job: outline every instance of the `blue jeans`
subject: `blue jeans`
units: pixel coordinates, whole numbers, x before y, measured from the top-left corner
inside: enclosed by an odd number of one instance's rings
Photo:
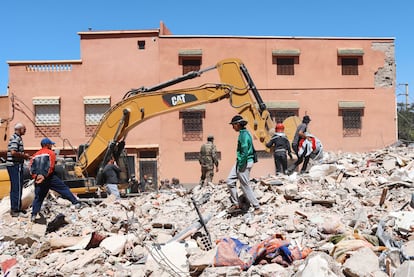
[[[10,203],[11,211],[20,211],[21,209],[21,200],[22,196],[24,179],[23,172],[23,164],[15,164],[11,166],[7,166],[7,170],[9,175],[11,185],[10,190]]]
[[[118,189],[118,185],[116,184],[106,184],[106,186],[108,194],[113,195],[118,199],[120,198],[120,194]]]
[[[51,189],[58,193],[65,199],[69,200],[73,204],[80,202],[76,198],[72,193],[69,188],[57,175],[53,174],[47,178],[40,184],[35,184],[35,197],[32,206],[32,215],[36,215],[40,212],[42,204],[46,196],[50,189]]]

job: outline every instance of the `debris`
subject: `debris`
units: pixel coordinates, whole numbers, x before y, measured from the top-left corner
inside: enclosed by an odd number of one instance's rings
[[[414,211],[414,151],[400,146],[366,153],[338,153],[324,152],[324,159],[312,165],[308,174],[254,176],[252,186],[264,213],[261,217],[253,215],[252,209],[241,193],[240,212],[230,216],[226,209],[231,205],[224,181],[202,187],[187,188],[164,187],[158,191],[135,194],[116,200],[110,197],[97,199],[80,199],[86,205],[78,210],[57,195],[46,196],[39,218],[32,223],[28,214],[13,219],[8,212],[9,198],[2,199],[0,208],[0,264],[15,258],[16,264],[9,269],[9,277],[23,272],[28,276],[200,276],[305,276],[354,276],[358,275],[389,276],[411,276],[413,271]],[[176,177],[173,183],[181,185]],[[29,213],[29,204],[23,208]],[[364,268],[366,262],[371,268]]]

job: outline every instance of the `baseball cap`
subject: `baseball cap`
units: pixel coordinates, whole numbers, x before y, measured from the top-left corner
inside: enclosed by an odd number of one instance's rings
[[[307,115],[304,116],[302,121],[305,123],[309,123],[311,120],[311,118]]]
[[[51,144],[49,145],[53,145],[56,143],[52,141],[48,138],[44,138],[41,140],[41,144],[42,146],[44,145]]]
[[[239,123],[243,125],[244,123],[244,125],[248,123],[247,122],[243,117],[239,115],[235,115],[232,119],[230,123],[228,124],[234,124]]]

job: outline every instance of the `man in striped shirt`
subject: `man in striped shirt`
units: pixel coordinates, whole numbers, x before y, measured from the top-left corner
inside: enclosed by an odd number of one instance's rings
[[[26,127],[21,123],[17,123],[14,128],[15,132],[9,139],[7,155],[7,161],[11,163],[7,168],[11,185],[10,192],[10,200],[11,208],[10,213],[12,217],[18,217],[20,212],[24,212],[21,209],[21,202],[23,187],[24,180],[23,175],[23,171],[24,161],[30,159],[30,155],[24,152],[24,149],[22,137],[26,132]]]

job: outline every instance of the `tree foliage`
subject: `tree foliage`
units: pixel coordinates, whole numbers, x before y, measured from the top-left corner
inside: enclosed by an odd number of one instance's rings
[[[410,142],[414,142],[414,105],[412,104],[408,106],[407,106],[403,103],[397,103],[398,121],[398,136],[399,140]]]

